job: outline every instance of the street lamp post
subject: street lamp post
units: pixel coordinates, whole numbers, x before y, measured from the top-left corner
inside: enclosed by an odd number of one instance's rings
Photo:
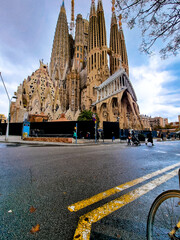
[[[92,118],[95,124],[95,142],[97,145],[97,121],[96,116],[93,112]]]
[[[9,128],[10,116],[10,108],[12,100],[14,97],[16,99],[18,97],[14,96],[10,99],[6,86],[2,77],[1,73],[0,71],[0,76],[4,87],[9,101],[8,117],[8,121],[6,131],[5,141],[8,141],[9,132]]]
[[[120,121],[119,113],[117,117],[117,121],[119,124],[119,138],[121,141],[120,136],[120,123],[119,119]]]

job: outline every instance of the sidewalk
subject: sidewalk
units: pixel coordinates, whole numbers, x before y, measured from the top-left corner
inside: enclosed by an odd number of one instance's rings
[[[8,137],[8,141],[5,141],[5,136],[3,135],[4,136],[0,136],[0,143],[4,143],[19,144],[31,145],[46,146],[81,146],[97,145],[112,144],[123,144],[127,143],[126,140],[122,140],[116,139],[112,142],[112,140],[110,139],[106,139],[105,138],[104,143],[102,139],[101,139],[96,143],[95,144],[95,140],[91,139],[92,140],[84,139],[78,139],[77,141],[77,145],[75,142],[71,143],[53,142],[49,142],[31,141],[25,141],[19,136],[10,136]]]

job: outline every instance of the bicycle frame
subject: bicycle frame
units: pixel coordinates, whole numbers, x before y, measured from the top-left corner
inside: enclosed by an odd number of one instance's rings
[[[172,229],[172,231],[168,233],[168,234],[170,238],[170,239],[175,240],[176,240],[180,239],[174,236],[176,232],[180,227],[180,221],[179,221],[176,226]],[[180,187],[180,168],[178,172],[179,180],[179,189]],[[178,204],[180,205],[180,201]]]

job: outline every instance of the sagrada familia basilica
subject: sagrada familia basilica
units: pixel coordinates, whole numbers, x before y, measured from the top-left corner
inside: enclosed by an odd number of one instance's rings
[[[77,15],[75,25],[74,22],[74,0],[71,0],[72,9],[70,29],[68,28],[68,24],[64,2],[62,4],[56,27],[50,63],[49,66],[40,61],[40,67],[23,81],[23,82],[18,88],[16,94],[17,99],[11,106],[11,122],[22,122],[25,115],[43,115],[48,117],[48,121],[58,120],[63,112],[67,120],[76,120],[82,111],[91,109],[93,113],[97,113],[100,119],[100,127],[104,121],[119,121],[121,128],[129,128],[129,126],[135,129],[140,129],[142,127],[136,95],[129,79],[129,74],[128,59],[120,15],[117,19],[114,8],[114,0],[112,2],[112,13],[110,31],[110,43],[108,48],[107,44],[107,40],[105,19],[102,0],[98,0],[97,8],[94,1],[92,0],[89,17],[89,21],[83,18],[81,14]],[[75,28],[75,34],[72,33]]]

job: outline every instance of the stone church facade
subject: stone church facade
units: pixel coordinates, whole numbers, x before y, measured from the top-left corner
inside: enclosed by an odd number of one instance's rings
[[[121,128],[128,128],[141,129],[142,127],[137,100],[133,87],[129,79],[129,73],[128,60],[124,36],[121,21],[121,17],[117,20],[113,5],[112,8],[112,13],[110,31],[110,44],[108,48],[107,44],[107,40],[105,19],[102,0],[98,0],[97,9],[94,0],[92,0],[90,11],[89,20],[83,19],[81,14],[77,15],[76,19],[75,38],[69,32],[64,1],[61,8],[56,27],[49,67],[40,60],[40,67],[19,86],[16,93],[17,101],[11,104],[11,122],[22,122],[25,116],[29,114],[43,114],[48,116],[48,121],[58,120],[63,112],[68,120],[77,120],[81,111],[90,109],[98,114],[100,119],[100,127],[102,127],[103,121],[119,121]],[[108,63],[108,56],[109,58],[109,66]]]

